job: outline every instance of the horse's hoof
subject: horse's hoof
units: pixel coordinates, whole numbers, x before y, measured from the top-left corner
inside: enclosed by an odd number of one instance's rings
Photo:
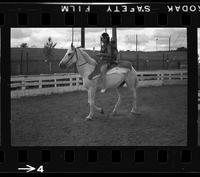
[[[86,117],[85,120],[92,120],[92,117]]]
[[[141,115],[141,113],[139,112],[131,112],[132,115]]]
[[[102,107],[100,113],[103,114],[104,114],[104,109],[103,111]]]
[[[113,116],[116,116],[117,114],[116,110],[115,112],[113,112],[109,115]]]

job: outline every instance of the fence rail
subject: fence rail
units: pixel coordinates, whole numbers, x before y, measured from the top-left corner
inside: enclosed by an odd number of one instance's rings
[[[34,76],[30,75],[12,76],[11,79],[11,98],[18,98],[23,96],[27,96],[46,95],[54,93],[61,93],[75,91],[80,90],[84,90],[82,78],[79,74],[75,73],[70,73],[60,74],[56,73],[58,74],[44,75],[38,75]],[[172,85],[175,84],[187,84],[187,71],[185,70],[175,70],[171,71],[167,70],[161,70],[159,71],[150,71],[138,72],[139,87],[152,86]]]

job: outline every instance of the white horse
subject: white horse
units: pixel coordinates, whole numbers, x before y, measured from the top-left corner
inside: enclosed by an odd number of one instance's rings
[[[100,79],[99,75],[96,76],[91,80],[88,79],[88,75],[90,75],[94,69],[96,64],[97,64],[95,60],[88,55],[84,50],[80,48],[75,48],[72,44],[71,47],[67,52],[60,62],[59,65],[61,69],[65,69],[74,63],[76,63],[76,66],[79,73],[82,76],[83,80],[83,86],[87,89],[88,93],[88,102],[90,106],[90,110],[89,114],[86,118],[86,120],[91,120],[94,114],[95,109],[103,114],[104,113],[102,108],[96,106],[95,103],[95,94],[98,87],[99,87],[100,89],[102,80]],[[133,95],[133,103],[131,111],[132,114],[137,114],[136,99],[136,93],[138,81],[137,76],[135,69],[131,66],[131,62],[128,69],[128,67],[123,67],[117,66],[112,69],[108,70],[105,77],[106,89],[113,88],[115,88],[118,94],[118,100],[114,108],[112,113],[115,114],[117,110],[117,108],[120,104],[121,100],[120,87],[121,86],[125,83],[127,84],[128,88],[132,91]]]

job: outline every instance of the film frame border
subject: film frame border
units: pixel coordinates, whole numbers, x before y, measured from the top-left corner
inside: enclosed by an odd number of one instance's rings
[[[200,14],[196,13],[177,13],[169,14],[164,11],[162,4],[152,2],[150,5],[155,7],[156,11],[151,13],[139,15],[143,16],[144,20],[144,24],[135,24],[137,17],[133,14],[120,14],[113,17],[111,13],[105,13],[98,11],[97,16],[97,27],[142,27],[158,27],[162,28],[173,27],[180,27],[187,28],[187,39],[188,51],[187,55],[188,61],[188,105],[187,146],[171,146],[129,147],[91,147],[30,147],[11,147],[11,127],[9,123],[10,119],[10,90],[10,86],[9,82],[10,76],[10,29],[13,27],[57,27],[95,27],[95,24],[88,25],[89,18],[86,13],[72,13],[74,24],[65,24],[65,18],[63,14],[58,14],[58,9],[51,10],[55,5],[44,4],[40,8],[41,4],[19,4],[11,5],[12,8],[8,8],[9,5],[3,4],[3,8],[0,11],[0,19],[3,19],[3,24],[0,23],[2,38],[1,44],[3,53],[2,54],[2,78],[1,76],[2,87],[1,91],[2,95],[1,105],[2,109],[2,126],[1,130],[2,144],[0,152],[3,162],[0,161],[0,168],[5,172],[17,172],[18,167],[27,163],[36,167],[40,164],[46,166],[45,172],[59,172],[96,171],[113,171],[117,172],[124,171],[130,171],[134,172],[143,171],[163,171],[168,172],[199,171],[200,153],[200,149],[197,142],[197,120],[198,114],[197,105],[197,61],[193,60],[189,60],[189,58],[197,58],[197,28],[200,27],[200,21],[198,21]],[[41,14],[49,14],[53,17],[50,24],[42,25],[42,19]],[[165,155],[167,151],[167,162],[159,163],[157,159],[157,155],[160,151]],[[95,162],[88,162],[88,153],[96,154]],[[168,23],[162,24],[157,24],[157,18],[165,18]],[[121,17],[121,24],[113,24],[112,18],[116,20],[116,16]],[[68,151],[75,155],[71,155],[72,160],[66,161]],[[25,18],[24,14],[28,14],[27,19],[27,24],[22,24]],[[99,16],[104,14],[104,21],[99,21]],[[18,23],[20,18],[22,22],[21,26]],[[193,2],[183,4],[197,4]],[[135,19],[134,23],[129,19]],[[38,19],[40,19],[40,23],[38,25]],[[9,58],[9,60],[4,60],[4,58]],[[188,119],[191,117],[196,117],[193,119]],[[17,162],[19,158],[22,162]],[[60,17],[63,20],[59,22]],[[143,160],[140,159],[142,154]],[[181,3],[173,3],[179,5]],[[186,22],[183,22],[186,17]],[[18,16],[19,12],[21,17]]]

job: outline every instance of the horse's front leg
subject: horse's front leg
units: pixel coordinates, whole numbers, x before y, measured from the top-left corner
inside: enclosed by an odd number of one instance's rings
[[[94,114],[95,108],[95,89],[94,88],[90,88],[88,91],[88,101],[90,109],[89,115],[85,118],[88,120],[91,120]]]
[[[141,115],[140,114],[137,109],[136,98],[137,100],[136,89],[135,87],[133,90],[133,103],[131,111],[131,114]]]

